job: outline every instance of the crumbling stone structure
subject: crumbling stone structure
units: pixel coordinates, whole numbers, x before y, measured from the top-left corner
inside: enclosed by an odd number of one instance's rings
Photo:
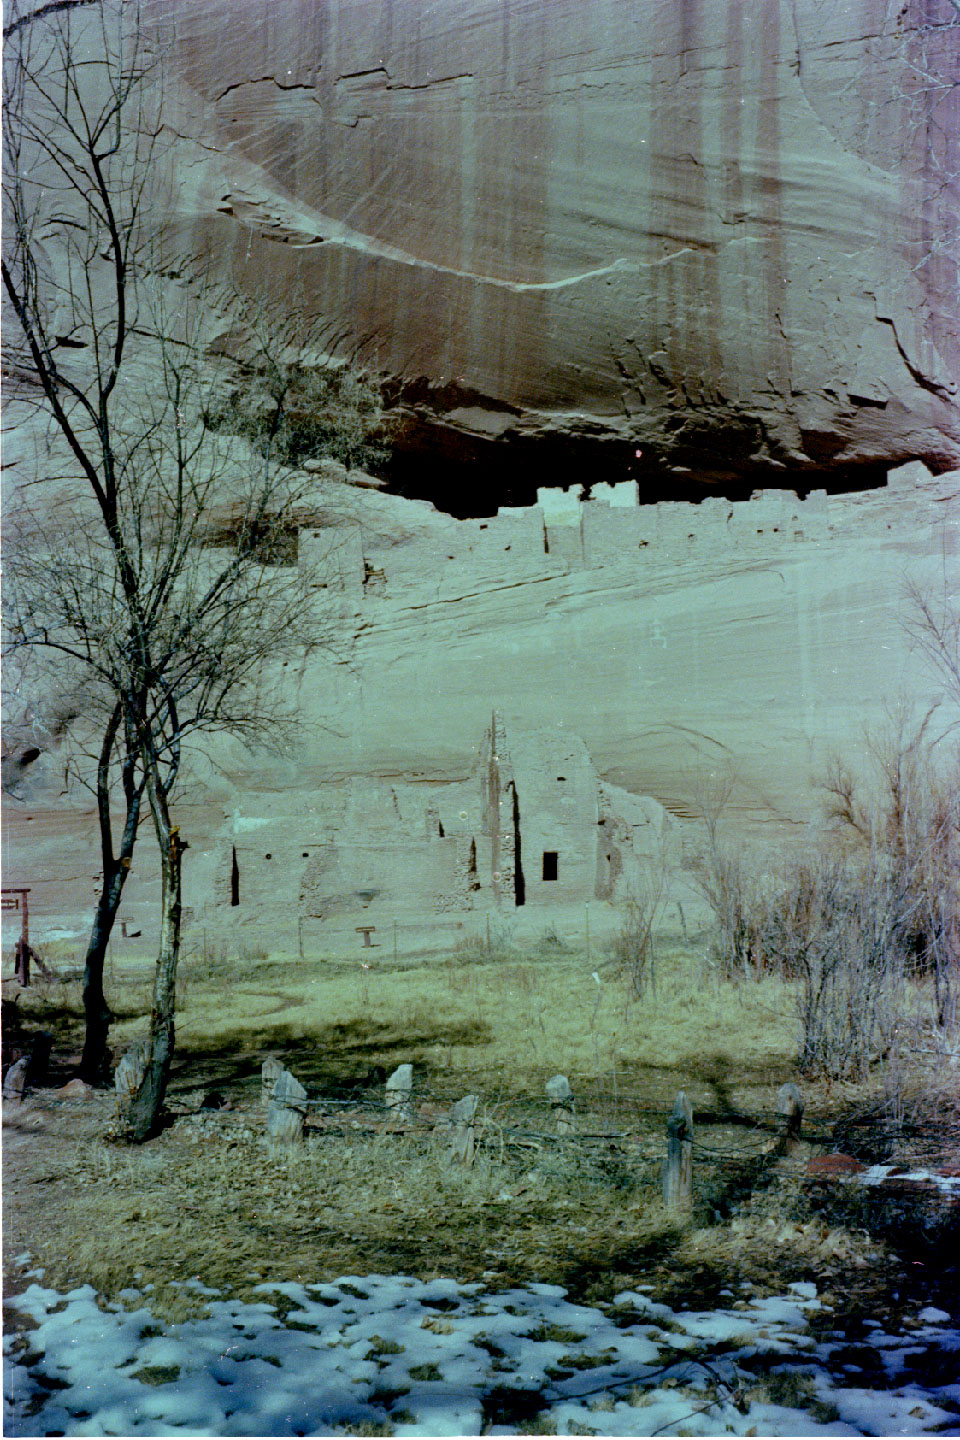
[[[469,781],[429,785],[353,779],[340,781],[316,797],[323,812],[313,822],[313,834],[324,833],[319,845],[296,839],[297,822],[287,814],[257,818],[234,816],[225,828],[217,866],[217,908],[232,907],[239,887],[239,917],[283,900],[298,914],[321,919],[362,909],[376,902],[392,909],[439,914],[491,907],[505,909],[621,898],[637,888],[642,868],[658,862],[661,848],[672,843],[672,822],[658,802],[601,782],[582,738],[563,729],[508,730],[501,712],[494,710]]]

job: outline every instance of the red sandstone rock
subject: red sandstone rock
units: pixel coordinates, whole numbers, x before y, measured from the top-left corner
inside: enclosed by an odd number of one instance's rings
[[[95,1094],[94,1088],[85,1082],[79,1077],[75,1077],[54,1093],[56,1099],[89,1100],[93,1098]]]
[[[808,1163],[806,1169],[807,1176],[812,1179],[828,1181],[845,1178],[864,1172],[867,1168],[863,1163],[848,1155],[838,1153],[813,1158]]]
[[[289,0],[147,0],[146,19],[162,28],[169,125],[197,142],[192,165],[177,157],[177,239],[243,282],[293,295],[398,382],[412,428],[428,425],[447,454],[512,433],[621,439],[624,469],[639,449],[717,477],[773,463],[831,465],[919,456],[945,464],[960,458],[960,339],[955,305],[957,182],[947,149],[960,129],[960,89],[953,82],[955,30],[873,0],[824,7],[818,0],[751,6],[732,0],[697,6],[566,0],[512,6],[493,0],[423,6],[422,1]]]

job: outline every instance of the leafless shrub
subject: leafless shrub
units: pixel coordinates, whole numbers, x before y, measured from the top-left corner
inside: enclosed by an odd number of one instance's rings
[[[933,710],[918,718],[904,708],[892,711],[884,732],[869,741],[872,778],[857,778],[837,759],[823,784],[834,829],[830,842],[787,863],[775,877],[756,878],[741,858],[720,842],[716,814],[707,818],[707,843],[699,880],[716,922],[715,956],[729,977],[773,968],[796,983],[800,1069],[804,1074],[861,1080],[873,1064],[882,1065],[883,1085],[891,1113],[903,1115],[906,1058],[919,1024],[926,1027],[931,1045],[944,1049],[956,1025],[960,984],[960,793],[952,767],[933,731]]]
[[[720,828],[724,797],[712,799],[704,808],[705,844],[700,861],[694,872],[694,881],[714,915],[715,929],[712,946],[712,959],[725,979],[760,973],[767,962],[759,934],[762,903],[760,883],[743,859],[742,852],[726,843]]]
[[[634,999],[642,999],[648,987],[656,994],[656,978],[657,935],[669,897],[670,869],[666,844],[662,835],[660,842],[642,870],[635,886],[622,907],[620,927],[611,945],[611,954],[621,975],[627,978]]]
[[[879,873],[898,896],[899,916],[896,930],[909,975],[932,977],[937,1025],[951,1028],[956,1024],[960,965],[960,778],[957,755],[952,756],[932,730],[935,708],[918,720],[903,706],[891,713],[883,733],[871,737],[868,747],[873,773],[872,801],[864,798],[865,785],[856,783],[836,766],[827,787],[832,818],[840,822],[839,833],[850,854]]]
[[[656,927],[662,910],[663,894],[661,887],[641,891],[630,896],[624,905],[620,928],[613,941],[612,954],[621,975],[626,977],[636,998],[641,1000],[649,986],[656,993]]]
[[[893,876],[874,863],[859,871],[851,861],[822,856],[812,863],[799,863],[787,877],[780,893],[767,907],[764,938],[770,951],[798,981],[799,1067],[802,1073],[854,1079],[863,1078],[872,1063],[890,1051],[908,1004],[906,992],[907,963],[903,942],[904,897]]]

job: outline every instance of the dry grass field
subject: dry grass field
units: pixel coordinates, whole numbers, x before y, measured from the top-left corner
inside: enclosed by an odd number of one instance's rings
[[[58,1289],[88,1281],[104,1294],[150,1286],[154,1313],[173,1321],[203,1298],[170,1283],[193,1277],[243,1298],[262,1280],[325,1280],[373,1272],[483,1279],[494,1288],[538,1280],[562,1284],[577,1298],[596,1301],[643,1280],[670,1304],[709,1306],[731,1285],[750,1282],[761,1295],[805,1279],[852,1314],[956,1285],[955,1243],[926,1221],[898,1230],[853,1204],[815,1204],[801,1176],[808,1158],[840,1148],[877,1161],[904,1147],[940,1160],[956,1143],[956,1071],[939,1077],[926,1124],[892,1130],[876,1105],[879,1074],[860,1084],[805,1085],[804,1134],[791,1156],[777,1158],[776,1090],[796,1076],[797,1034],[791,987],[774,976],[735,982],[719,978],[705,945],[667,938],[659,943],[656,987],[637,1000],[612,959],[591,960],[548,936],[533,950],[468,951],[405,966],[233,951],[184,958],[179,987],[178,1046],[169,1096],[170,1124],[155,1141],[135,1149],[109,1139],[112,1094],[71,1102],[44,1088],[5,1115],[4,1222],[7,1261],[27,1251]],[[20,994],[6,1045],[42,1026],[54,1035],[54,1083],[66,1080],[82,1039],[79,985],[40,984]],[[272,1052],[307,1086],[312,1103],[304,1145],[276,1154],[267,1147],[260,1095],[260,1063]],[[694,1105],[695,1205],[686,1217],[665,1212],[659,1195],[666,1117],[681,1087]],[[146,955],[114,967],[107,993],[119,1018],[111,1037],[117,1054],[143,1030],[152,970]],[[433,1122],[467,1091],[480,1095],[480,1143],[471,1166],[450,1165]],[[384,1078],[405,1060],[414,1064],[416,1123],[390,1126],[382,1110]],[[546,1101],[544,1082],[558,1071],[568,1075],[577,1101],[579,1137],[559,1140]],[[70,957],[50,955],[61,972]]]

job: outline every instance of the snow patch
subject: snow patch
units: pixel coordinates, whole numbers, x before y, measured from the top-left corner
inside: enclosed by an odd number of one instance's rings
[[[960,1385],[921,1387],[910,1376],[919,1357],[928,1374],[955,1375],[960,1333],[946,1313],[928,1305],[909,1335],[887,1334],[878,1323],[868,1340],[883,1360],[888,1388],[857,1387],[843,1357],[847,1342],[838,1332],[819,1342],[807,1330],[806,1318],[820,1306],[812,1283],[793,1283],[787,1295],[754,1300],[743,1310],[675,1311],[635,1289],[618,1293],[608,1312],[572,1302],[558,1285],[537,1285],[494,1293],[475,1283],[372,1275],[343,1277],[334,1284],[260,1283],[254,1303],[222,1298],[194,1278],[184,1286],[210,1298],[207,1315],[162,1329],[132,1287],[120,1293],[124,1304],[99,1302],[90,1285],[62,1294],[34,1282],[6,1303],[35,1323],[26,1360],[19,1358],[15,1326],[5,1330],[4,1404],[6,1433],[13,1435],[193,1434],[199,1436],[325,1434],[350,1426],[388,1424],[400,1435],[513,1434],[530,1413],[511,1414],[510,1405],[533,1407],[558,1434],[582,1433],[585,1426],[606,1435],[685,1434],[835,1435],[932,1432],[960,1421]],[[749,1362],[762,1353],[782,1356],[777,1370],[800,1364],[817,1401],[808,1411],[742,1397],[756,1381]]]

